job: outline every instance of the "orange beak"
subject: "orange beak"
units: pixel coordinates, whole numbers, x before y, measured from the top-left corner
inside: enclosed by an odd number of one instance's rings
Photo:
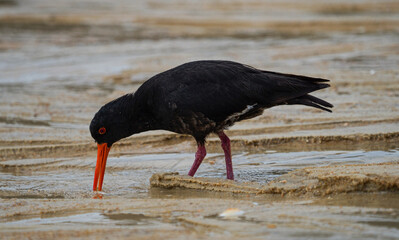
[[[93,191],[101,191],[104,177],[107,159],[110,149],[107,145],[107,143],[102,143],[104,144],[98,144],[97,162],[96,165],[94,179],[93,187]]]

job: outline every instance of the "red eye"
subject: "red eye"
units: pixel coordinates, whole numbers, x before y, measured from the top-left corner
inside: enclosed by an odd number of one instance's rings
[[[100,135],[101,134],[102,135],[106,133],[106,128],[105,127],[101,127],[98,131]]]

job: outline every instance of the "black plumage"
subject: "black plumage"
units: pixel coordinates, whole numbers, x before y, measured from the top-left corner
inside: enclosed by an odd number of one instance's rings
[[[192,135],[206,154],[204,146],[205,138],[211,133],[216,133],[224,142],[229,141],[222,131],[239,121],[255,117],[263,113],[264,109],[279,105],[292,104],[299,104],[314,107],[331,112],[329,108],[333,107],[330,103],[310,95],[308,93],[321,89],[329,87],[328,80],[297,75],[279,73],[260,70],[240,63],[228,61],[197,61],[184,64],[156,75],[148,80],[134,93],[125,95],[103,106],[91,121],[90,130],[93,137],[98,143],[107,143],[108,147],[120,139],[140,132],[159,129],[168,130],[173,132]],[[101,127],[105,127],[106,133],[100,135],[98,131]],[[229,153],[231,161],[230,145],[226,152],[226,164]]]

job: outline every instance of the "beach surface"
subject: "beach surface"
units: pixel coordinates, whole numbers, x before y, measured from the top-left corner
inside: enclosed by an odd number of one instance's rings
[[[250,0],[218,1],[96,1],[0,0],[0,239],[77,239],[81,238],[132,239],[397,239],[399,234],[399,2],[395,1],[274,1]],[[225,133],[231,138],[235,181],[226,180],[224,157],[217,135],[210,135],[206,144],[208,154],[194,178],[186,176],[193,161],[196,147],[193,137],[164,131],[151,131],[132,136],[113,145],[108,161],[102,193],[92,193],[92,187],[97,147],[90,135],[88,127],[93,116],[102,105],[124,94],[132,92],[153,75],[186,62],[203,59],[233,60],[266,70],[331,79],[331,87],[313,94],[334,104],[333,114],[304,106],[281,106],[268,109],[259,117],[238,123]]]

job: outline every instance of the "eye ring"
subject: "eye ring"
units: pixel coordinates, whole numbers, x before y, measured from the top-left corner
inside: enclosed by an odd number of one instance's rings
[[[102,135],[106,133],[106,128],[105,127],[101,127],[98,131],[99,134]]]

